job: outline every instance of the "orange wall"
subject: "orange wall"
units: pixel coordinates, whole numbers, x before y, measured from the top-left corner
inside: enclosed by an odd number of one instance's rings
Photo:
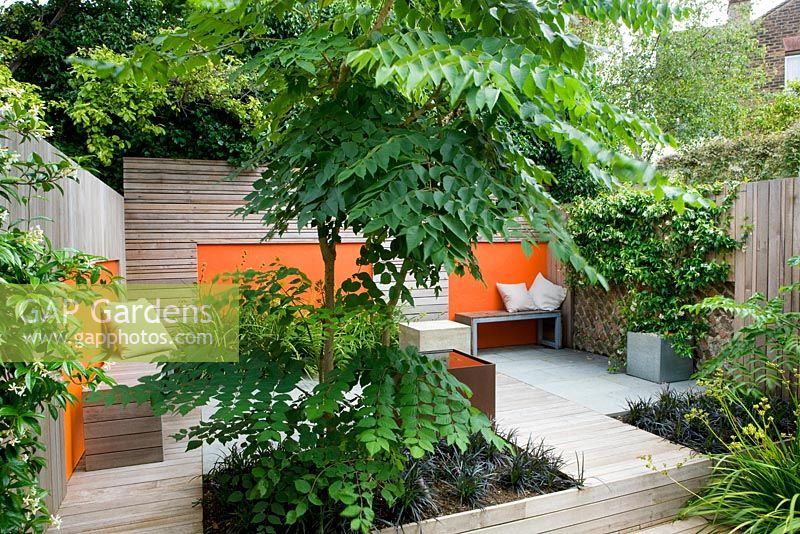
[[[83,416],[82,393],[83,388],[81,384],[73,383],[69,383],[68,388],[69,392],[76,396],[78,400],[75,404],[68,404],[64,412],[66,477],[70,477],[73,472],[75,467],[83,455],[85,451],[84,420]],[[113,276],[118,276],[119,272],[119,260],[109,260],[100,263],[110,270]]]
[[[249,244],[197,245],[198,280],[202,282],[210,282],[215,275],[253,268],[263,270],[269,269],[271,264],[275,263],[300,269],[314,283],[322,280],[324,275],[324,267],[319,246],[315,243],[265,243],[263,244]],[[370,268],[356,265],[361,245],[354,243],[337,244],[337,252],[335,281],[337,286],[358,272],[371,272]]]
[[[526,257],[519,243],[480,243],[476,249],[476,256],[482,272],[484,282],[477,281],[468,274],[463,277],[451,276],[449,280],[449,316],[452,321],[456,312],[504,310],[502,300],[496,288],[496,283],[524,283],[529,287],[540,272],[547,277],[547,245],[536,246],[531,257]],[[536,343],[536,321],[519,321],[478,325],[478,344],[479,348],[532,344]]]

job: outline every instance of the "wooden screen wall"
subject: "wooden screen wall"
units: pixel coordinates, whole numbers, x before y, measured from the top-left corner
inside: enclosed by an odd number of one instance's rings
[[[87,171],[79,169],[76,180],[66,180],[62,182],[63,194],[56,190],[45,193],[36,193],[27,205],[3,203],[9,210],[9,222],[21,219],[28,220],[21,227],[26,230],[38,225],[56,248],[73,248],[118,262],[118,273],[124,274],[125,264],[124,241],[124,209],[122,196]],[[68,441],[65,426],[64,411],[56,421],[47,414],[42,423],[42,440],[48,446],[44,455],[48,465],[40,474],[40,485],[49,492],[46,502],[51,513],[56,513],[65,495],[68,475],[66,446]],[[23,140],[18,134],[4,131],[0,144],[19,154],[22,160],[27,160],[34,152],[47,162],[60,162],[65,156],[45,140]],[[69,411],[77,409],[70,406]]]
[[[233,168],[224,161],[155,159],[151,158],[124,158],[124,169],[126,253],[128,262],[127,279],[134,282],[184,283],[197,281],[197,244],[261,244],[265,231],[258,215],[244,218],[233,216],[233,211],[243,204],[245,196],[252,191],[252,184],[260,175],[255,170],[229,180]],[[443,291],[437,298],[431,290],[412,288],[416,304],[409,314],[429,319],[440,319],[447,315],[447,283],[445,278]],[[269,243],[315,243],[317,239],[314,229],[306,228],[301,231],[290,231]],[[359,243],[364,241],[351,232],[342,236],[345,243]]]
[[[122,196],[86,170],[78,170],[77,175],[78,181],[66,180],[62,182],[63,194],[56,190],[39,194],[42,198],[35,197],[25,206],[14,204],[9,206],[9,220],[39,218],[31,222],[31,226],[39,225],[56,248],[72,248],[120,262],[120,273],[125,274],[124,224],[124,208]],[[0,139],[0,143],[18,153],[24,161],[33,153],[37,153],[46,161],[60,161],[64,156],[49,143],[43,140],[23,142],[17,134],[5,132],[9,139]]]
[[[46,450],[42,454],[47,463],[45,467],[39,474],[39,482],[42,488],[49,492],[45,499],[45,503],[50,513],[55,514],[63,501],[67,487],[66,458],[66,449],[63,416],[63,411],[61,411],[58,419],[53,419],[51,415],[45,411],[45,416],[41,421],[41,441],[46,445]]]

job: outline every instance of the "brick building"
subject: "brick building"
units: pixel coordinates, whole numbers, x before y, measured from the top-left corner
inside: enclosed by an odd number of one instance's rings
[[[758,32],[758,40],[766,49],[766,67],[767,81],[764,88],[771,91],[783,89],[788,81],[800,81],[800,0],[786,0],[758,18],[759,27]],[[749,0],[729,0],[729,17],[749,16],[750,8]]]

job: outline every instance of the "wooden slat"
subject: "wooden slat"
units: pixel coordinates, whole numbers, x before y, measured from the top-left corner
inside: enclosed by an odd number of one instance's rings
[[[165,461],[96,471],[76,472],[70,480],[65,499],[58,513],[62,516],[63,523],[59,534],[120,533],[124,534],[167,532],[174,534],[188,533],[199,534],[202,530],[202,507],[192,506],[202,496],[202,462],[200,449],[185,452],[185,442],[177,443],[168,435],[199,421],[199,410],[185,417],[170,415],[164,417],[164,432],[161,445],[164,451]]]
[[[566,460],[565,471],[575,477],[583,468],[586,481],[583,489],[553,493],[429,520],[417,525],[404,525],[403,533],[454,534],[473,532],[492,534],[523,532],[598,533],[627,532],[672,519],[691,493],[704,483],[710,471],[708,459],[693,457],[689,450],[554,395],[535,388],[499,373],[497,377],[497,424],[502,431],[516,429],[515,439],[520,443],[542,440]],[[653,464],[670,475],[648,469],[644,455],[651,455]],[[577,454],[582,462],[574,461]],[[395,530],[385,529],[386,534]]]
[[[733,208],[735,235],[740,236],[740,226],[747,224],[752,226],[752,232],[743,251],[735,254],[733,264],[735,285],[734,296],[738,302],[742,302],[756,293],[760,293],[769,298],[778,297],[780,287],[800,281],[800,273],[797,268],[787,266],[787,259],[800,254],[800,208],[797,204],[800,193],[800,178],[788,178],[743,184]],[[786,301],[785,311],[800,311],[800,296],[793,294]],[[741,328],[744,322],[737,318],[734,323],[734,328]],[[754,368],[750,366],[754,373],[761,374],[765,370]]]
[[[106,406],[91,405],[84,407],[83,413],[84,415],[84,423],[88,424],[97,422],[144,417],[153,417],[153,413],[149,404],[129,404],[125,405],[117,404]]]
[[[90,439],[86,439],[85,443],[86,445],[87,457],[100,454],[105,454],[111,452],[130,451],[130,450],[160,447],[162,442],[162,431],[157,431],[125,434],[121,435],[107,436]]]
[[[99,454],[86,454],[85,459],[86,471],[93,471],[125,466],[134,466],[143,464],[163,461],[164,456],[163,449],[160,444],[158,446],[133,450],[117,451]]]
[[[120,274],[125,275],[124,223],[124,205],[122,196],[87,171],[81,170],[77,171],[77,180],[62,180],[63,194],[59,191],[41,192],[31,198],[27,206],[3,203],[9,208],[9,221],[21,218],[38,217],[31,226],[39,225],[56,248],[72,248],[120,262]],[[48,162],[57,162],[66,159],[64,155],[49,143],[43,140],[33,140],[23,141],[19,135],[12,132],[5,132],[6,139],[0,138],[0,144],[20,154],[22,159],[28,159],[34,152]]]
[[[162,282],[191,283],[197,281],[198,271],[196,248],[198,244],[261,244],[266,232],[260,216],[254,215],[244,219],[233,215],[234,210],[243,205],[245,196],[252,191],[252,183],[261,177],[258,171],[249,171],[231,180],[232,167],[223,161],[179,160],[139,158],[124,158],[125,214],[126,220],[125,247],[128,259],[128,281],[147,283]],[[448,308],[447,274],[442,273],[443,291],[437,296],[430,290],[418,288],[411,277],[406,282],[416,302],[413,307],[403,309],[404,314],[417,319],[439,319],[447,316]],[[290,230],[269,243],[317,243],[316,230],[309,228],[297,231],[295,224],[290,224]],[[344,243],[363,243],[362,238],[348,231],[341,237]]]
[[[51,513],[58,508],[64,497],[67,487],[65,438],[63,410],[56,420],[47,412],[41,423],[41,441],[47,449],[40,454],[47,461],[46,465],[39,474],[39,482],[41,487],[49,492],[45,499],[45,503]]]
[[[151,417],[143,417],[127,419],[123,422],[115,421],[104,421],[93,423],[88,423],[84,425],[86,439],[89,440],[95,438],[156,431],[162,429],[157,417],[149,416]]]

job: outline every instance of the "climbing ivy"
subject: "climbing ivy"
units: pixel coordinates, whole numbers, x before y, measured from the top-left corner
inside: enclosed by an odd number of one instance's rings
[[[690,356],[697,341],[707,330],[707,324],[682,309],[684,305],[697,303],[710,290],[726,281],[731,268],[725,257],[743,244],[729,235],[731,217],[730,210],[735,196],[724,192],[721,186],[692,190],[698,195],[721,194],[719,203],[678,212],[669,202],[657,201],[647,192],[631,189],[579,200],[571,207],[568,227],[584,257],[612,284],[624,286],[628,293],[621,305],[628,331],[657,333],[669,338],[678,353]],[[576,272],[571,275],[571,283],[575,285],[587,284],[585,276]],[[724,190],[736,191],[735,184],[730,184]]]

